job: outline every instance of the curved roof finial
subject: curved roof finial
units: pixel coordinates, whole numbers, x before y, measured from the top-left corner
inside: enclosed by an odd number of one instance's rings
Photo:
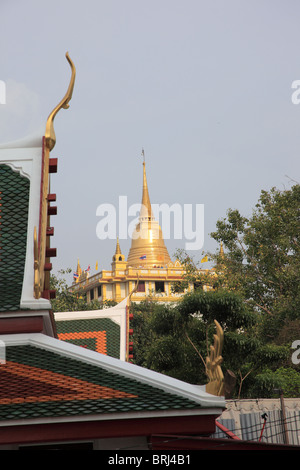
[[[68,109],[69,107],[69,101],[71,100],[75,81],[76,71],[75,67],[67,51],[66,57],[70,65],[72,72],[69,85],[66,93],[64,97],[60,102],[53,110],[49,115],[47,120],[46,127],[45,136],[46,144],[50,151],[52,150],[56,142],[56,138],[54,130],[53,123],[55,117],[57,113],[61,108]]]

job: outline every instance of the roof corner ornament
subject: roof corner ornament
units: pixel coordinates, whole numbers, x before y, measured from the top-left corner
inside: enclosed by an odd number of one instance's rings
[[[50,153],[56,142],[56,138],[53,123],[55,117],[57,113],[61,108],[68,109],[70,101],[72,97],[75,80],[76,70],[74,65],[67,52],[65,55],[71,67],[71,76],[68,88],[64,97],[49,115],[46,124],[42,160],[43,158],[41,182],[40,209],[39,229],[34,228],[34,297],[37,299],[46,295],[46,299],[50,293],[50,281],[49,266],[51,269],[51,263],[48,263],[48,256],[46,256],[46,252],[49,247],[49,242],[47,239],[47,229],[49,226],[50,216],[48,212],[49,206],[49,202],[48,198],[50,186],[49,175],[49,171]]]
[[[71,69],[71,76],[69,85],[66,93],[64,97],[60,102],[53,110],[49,115],[47,121],[46,126],[45,137],[46,145],[51,152],[56,142],[56,138],[53,123],[55,117],[58,112],[61,108],[68,109],[69,107],[69,101],[71,100],[75,81],[76,71],[73,61],[70,59],[68,51],[65,55],[70,65]]]
[[[223,330],[217,320],[213,320],[216,326],[216,334],[214,334],[214,344],[210,346],[210,355],[206,359],[206,373],[210,381],[206,385],[206,392],[218,396],[224,396],[224,376],[221,367],[221,363],[223,362],[222,351],[224,340],[224,334]]]

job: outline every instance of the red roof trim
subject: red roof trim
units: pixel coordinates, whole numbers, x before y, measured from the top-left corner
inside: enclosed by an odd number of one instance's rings
[[[4,334],[27,333],[39,333],[43,331],[43,316],[31,316],[25,317],[26,316],[22,317],[0,318],[0,334],[4,335]]]
[[[215,420],[216,416],[210,415],[195,415],[193,416],[184,416],[149,418],[140,418],[108,420],[82,421],[75,421],[58,423],[17,425],[0,427],[0,444],[12,444],[16,443],[21,444],[53,442],[63,442],[74,440],[121,437],[138,436],[149,436],[160,433],[180,433],[209,435],[215,431]]]

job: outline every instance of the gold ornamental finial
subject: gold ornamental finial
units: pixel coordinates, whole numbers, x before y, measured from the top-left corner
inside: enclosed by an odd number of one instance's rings
[[[115,254],[118,255],[116,254],[121,254],[121,251],[119,241],[119,237],[117,237],[117,242]]]
[[[35,229],[34,240],[34,252],[35,256],[34,267],[34,276],[35,280],[34,285],[34,294],[35,298],[39,298],[43,295],[50,293],[50,275],[48,270],[45,270],[45,265],[47,261],[46,256],[46,249],[49,248],[47,238],[47,226],[49,225],[48,204],[49,206],[48,196],[50,187],[49,166],[50,153],[54,146],[55,146],[56,140],[53,124],[54,119],[58,111],[62,108],[67,109],[72,96],[75,80],[75,67],[67,52],[66,57],[71,67],[72,73],[68,89],[64,97],[58,105],[53,110],[48,117],[46,124],[44,139],[43,160],[42,180],[41,191],[40,219],[39,230]]]
[[[147,180],[146,174],[145,161],[144,150],[142,150],[142,154],[144,158],[143,161],[143,180],[142,201],[142,205],[140,213],[140,220],[143,219],[153,220],[154,218],[152,211],[149,194]]]
[[[75,81],[76,71],[74,64],[70,58],[67,51],[66,57],[70,65],[72,73],[68,89],[64,97],[60,102],[53,110],[49,115],[46,125],[45,138],[46,144],[50,152],[56,144],[56,138],[53,123],[55,117],[57,113],[61,108],[68,109],[69,107],[69,101],[71,100]]]
[[[79,276],[82,274],[82,270],[80,264],[79,259],[78,257],[76,272]]]

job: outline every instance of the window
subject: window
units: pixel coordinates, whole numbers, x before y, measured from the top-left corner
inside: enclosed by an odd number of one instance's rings
[[[94,298],[94,291],[92,288],[90,291],[90,300],[92,301]]]
[[[102,295],[102,286],[100,286],[102,285],[98,286],[97,290],[98,296],[99,297],[103,296]]]
[[[155,281],[155,291],[158,292],[165,292],[165,290],[164,281]]]
[[[139,281],[137,289],[137,292],[145,292],[145,281]]]

